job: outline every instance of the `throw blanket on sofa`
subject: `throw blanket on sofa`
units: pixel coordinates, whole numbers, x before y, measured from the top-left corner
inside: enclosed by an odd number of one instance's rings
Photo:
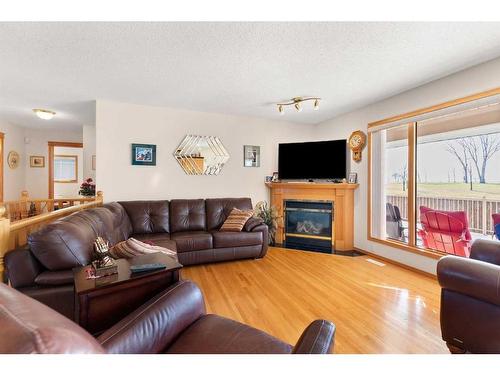
[[[134,238],[129,238],[128,240],[122,241],[113,246],[109,251],[109,253],[112,257],[116,259],[121,258],[131,258],[140,255],[148,254],[152,253],[161,252],[173,257],[177,260],[177,256],[176,252],[166,248],[145,243],[138,240]]]

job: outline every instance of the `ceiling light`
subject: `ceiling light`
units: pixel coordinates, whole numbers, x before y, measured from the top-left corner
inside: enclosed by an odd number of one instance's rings
[[[41,109],[33,109],[33,112],[40,118],[45,120],[49,120],[53,118],[55,115],[57,113],[49,110]]]
[[[319,103],[322,99],[318,97],[295,97],[291,99],[290,100],[283,103],[277,103],[278,110],[280,114],[280,115],[284,115],[284,106],[288,106],[293,105],[297,111],[297,112],[301,112],[302,108],[301,103],[306,101],[310,101],[313,100],[314,102],[313,109],[318,111],[319,107]]]

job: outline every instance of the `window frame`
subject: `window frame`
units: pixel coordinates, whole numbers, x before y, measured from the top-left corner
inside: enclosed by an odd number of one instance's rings
[[[416,246],[416,186],[415,182],[416,166],[417,128],[417,123],[412,118],[437,111],[497,95],[500,95],[500,87],[445,102],[394,116],[373,122],[368,123],[368,157],[367,222],[367,240],[382,244],[435,259],[439,259],[446,255],[442,253],[431,249],[424,249]],[[408,221],[409,239],[407,244],[391,239],[381,239],[372,235],[372,153],[373,149],[372,142],[372,138],[373,130],[391,123],[394,123],[408,119],[408,208]]]
[[[75,178],[73,179],[57,179],[55,176],[55,164],[54,167],[54,183],[77,183],[78,181],[78,155],[54,155],[54,165],[57,158],[58,159],[72,159],[75,161],[74,164],[74,172]]]

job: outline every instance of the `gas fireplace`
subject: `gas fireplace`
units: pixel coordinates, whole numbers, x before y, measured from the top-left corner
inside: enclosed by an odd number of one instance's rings
[[[285,211],[285,247],[309,250],[328,253],[332,253],[333,219],[334,217],[333,202],[327,201],[286,200],[284,209]]]

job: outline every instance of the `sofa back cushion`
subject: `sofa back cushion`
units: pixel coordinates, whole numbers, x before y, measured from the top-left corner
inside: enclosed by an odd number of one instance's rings
[[[250,198],[218,198],[216,199],[206,199],[205,203],[206,207],[207,223],[207,230],[219,230],[222,225],[229,215],[234,208],[242,210],[252,210],[252,203]]]
[[[206,222],[205,201],[202,199],[195,199],[189,200],[179,199],[170,201],[170,224],[171,232],[173,233],[185,231],[189,231],[206,230]]]
[[[97,235],[87,217],[86,217],[79,212],[51,223],[45,226],[39,230],[30,234],[28,241],[31,251],[38,260],[48,269],[52,271],[62,270],[89,264],[92,259],[93,247],[93,243]]]
[[[97,236],[101,236],[112,245],[128,238],[131,232],[131,225],[127,215],[121,206],[112,203],[104,206],[81,211],[51,223],[39,230],[30,234],[28,241],[31,251],[44,267],[52,271],[64,270],[89,264],[92,259],[93,251],[93,244]]]
[[[123,206],[131,222],[133,233],[137,234],[150,233],[161,233],[170,232],[169,221],[169,201],[165,200],[160,200],[156,201],[129,201],[119,202],[119,204]]]

